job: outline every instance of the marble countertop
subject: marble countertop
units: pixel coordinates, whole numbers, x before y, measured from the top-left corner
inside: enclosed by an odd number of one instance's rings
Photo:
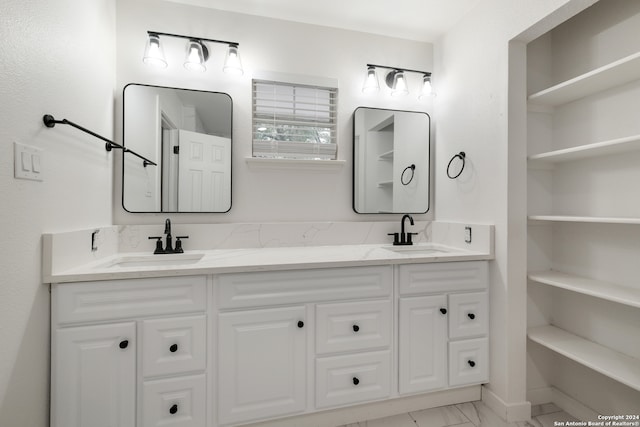
[[[465,250],[453,247],[429,243],[405,247],[396,247],[386,244],[368,244],[346,245],[233,249],[220,249],[187,251],[180,255],[152,255],[147,252],[131,252],[117,254],[61,271],[56,271],[45,277],[46,283],[55,283],[174,276],[220,274],[224,273],[346,267],[479,260],[486,260],[494,258],[491,252]]]

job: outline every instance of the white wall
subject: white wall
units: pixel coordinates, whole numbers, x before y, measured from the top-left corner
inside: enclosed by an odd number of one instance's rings
[[[53,129],[44,128],[41,117],[47,112],[59,119],[66,118],[107,137],[113,137],[113,101],[115,74],[115,3],[111,0],[4,0],[0,17],[0,91],[2,95],[0,137],[0,237],[0,385],[0,425],[4,427],[48,427],[49,347],[49,291],[41,282],[41,233],[107,225],[112,222],[111,200],[112,186],[112,154],[107,153],[102,142],[68,126],[58,125]],[[13,140],[43,149],[44,182],[13,179]]]
[[[421,76],[413,74],[415,93],[403,99],[391,98],[385,90],[373,95],[363,94],[361,90],[368,63],[396,66],[428,71],[432,70],[432,44],[264,18],[164,2],[119,0],[117,22],[118,46],[117,89],[120,93],[124,85],[131,82],[205,90],[227,92],[233,98],[233,191],[231,212],[223,214],[191,214],[171,215],[173,221],[187,223],[317,221],[374,221],[394,219],[400,216],[358,215],[352,211],[352,115],[357,106],[363,106],[431,112],[433,100],[417,101],[417,83]],[[252,170],[246,164],[245,157],[251,157],[251,80],[253,73],[264,71],[333,78],[339,81],[338,134],[338,157],[348,162],[340,171],[315,173],[305,170],[270,172]],[[184,40],[162,39],[169,64],[168,69],[155,69],[142,63],[147,30],[239,42],[245,74],[239,78],[222,73],[225,45],[209,44],[211,58],[206,73],[194,73],[183,69]],[[162,223],[168,214],[129,214],[121,208],[119,189],[114,197],[114,219],[118,224]],[[121,105],[118,105],[117,128],[121,127]],[[119,170],[115,186],[120,187]],[[415,218],[426,219],[427,214]]]
[[[491,271],[491,375],[488,398],[502,406],[503,414],[512,419],[520,418],[526,411],[526,147],[526,131],[523,118],[525,101],[524,46],[510,46],[509,42],[519,36],[520,41],[533,36],[520,34],[553,12],[552,18],[544,21],[547,30],[594,2],[589,0],[548,0],[532,2],[525,0],[486,0],[470,12],[436,44],[435,58],[438,93],[436,104],[436,220],[494,222],[496,259]],[[460,178],[454,181],[442,175],[451,156],[465,150],[468,165]],[[509,103],[513,90],[521,92],[514,97],[522,102],[522,108],[514,114]],[[519,74],[509,75],[509,66],[521,68]],[[543,33],[542,29],[533,27],[532,32]]]

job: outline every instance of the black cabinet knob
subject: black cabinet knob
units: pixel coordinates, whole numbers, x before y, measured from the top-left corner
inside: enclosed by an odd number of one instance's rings
[[[469,319],[473,320],[476,317],[474,313],[468,313],[468,315]]]
[[[360,329],[360,327],[356,324],[354,324],[353,327],[352,326],[354,332],[358,332]]]
[[[122,349],[126,349],[128,347],[129,343],[129,341],[127,340],[122,340],[119,344],[119,348]]]
[[[473,360],[469,360],[468,362],[469,366],[473,368],[473,366],[474,368],[476,364]]]
[[[353,380],[353,384],[357,386],[360,382],[360,381],[357,377],[353,377],[352,382]]]
[[[178,345],[176,344],[172,344],[169,349],[171,351],[169,352],[175,353],[178,349]]]
[[[169,411],[172,415],[177,413],[178,411],[178,405],[176,404],[174,404],[170,407]]]
[[[445,308],[440,308],[440,311],[443,315],[447,313],[447,309]]]
[[[302,321],[298,321],[297,325],[299,329],[300,328],[303,328],[304,326],[304,322]]]

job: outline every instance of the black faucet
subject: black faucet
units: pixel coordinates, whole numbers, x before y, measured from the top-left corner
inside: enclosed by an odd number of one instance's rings
[[[401,233],[388,233],[394,236],[394,240],[393,245],[413,245],[412,238],[413,235],[417,235],[418,233],[405,232],[405,220],[408,219],[411,225],[414,225],[414,220],[410,215],[406,214],[401,219]]]
[[[156,247],[153,254],[163,254],[184,253],[181,240],[190,237],[188,236],[176,236],[175,249],[173,246],[172,239],[171,222],[168,217],[165,222],[165,227],[164,234],[166,235],[165,246],[163,249],[162,242],[162,236],[152,236],[147,238],[152,239],[156,239]]]
[[[171,222],[169,218],[168,217],[165,221],[165,228],[164,233],[166,236],[165,253],[174,253],[174,251],[172,241],[171,226]]]

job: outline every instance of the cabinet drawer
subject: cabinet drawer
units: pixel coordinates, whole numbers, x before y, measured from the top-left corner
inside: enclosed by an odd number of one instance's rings
[[[412,295],[429,293],[488,289],[488,263],[484,261],[466,261],[464,262],[455,262],[401,265],[399,269],[399,290],[401,295]]]
[[[371,301],[329,304],[321,304],[316,307],[316,350],[319,354],[386,347],[390,345],[392,325],[390,299],[381,301]]]
[[[454,386],[483,383],[488,381],[488,340],[484,338],[475,339],[451,342],[449,344],[449,385]]]
[[[52,323],[62,324],[120,319],[147,316],[204,311],[206,306],[206,278],[202,276],[188,276],[183,277],[119,280],[95,282],[83,282],[55,285],[52,289]]]
[[[368,298],[385,297],[390,297],[392,288],[392,268],[388,266],[377,266],[375,267],[360,267],[338,268],[292,271],[262,272],[227,274],[217,276],[216,283],[217,300],[221,309],[330,301],[340,299],[352,299],[361,298],[365,294]]]
[[[144,377],[205,370],[206,364],[206,319],[204,315],[200,316],[144,320],[142,324],[143,330],[142,367]]]
[[[344,405],[389,397],[390,391],[390,375],[391,371],[389,351],[374,352],[330,357],[316,359],[316,407],[320,408]]]
[[[142,426],[147,427],[206,427],[206,385],[205,374],[196,376],[173,378],[154,381],[148,381],[143,384],[142,409]]]
[[[449,336],[451,339],[464,338],[486,335],[488,330],[488,300],[486,291],[485,292],[469,293],[453,294],[449,295]]]

